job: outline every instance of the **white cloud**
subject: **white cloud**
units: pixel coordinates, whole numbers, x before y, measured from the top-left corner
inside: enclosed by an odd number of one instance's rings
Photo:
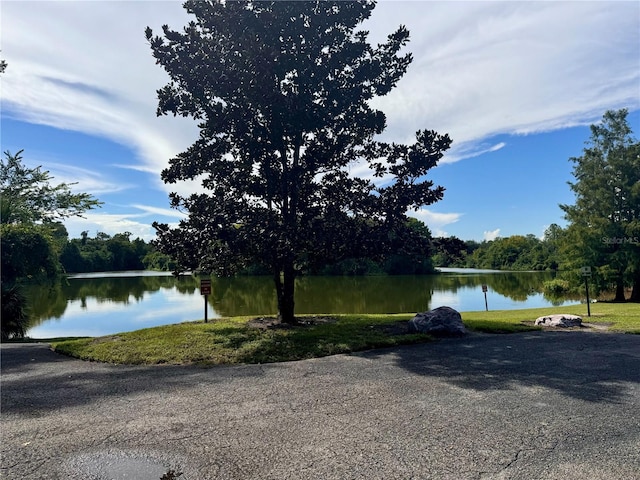
[[[487,241],[492,241],[499,237],[500,232],[500,228],[498,228],[492,231],[484,231],[483,234],[483,239]]]
[[[418,219],[425,223],[429,228],[434,236],[440,237],[444,237],[448,236],[447,232],[443,230],[444,226],[455,223],[459,220],[462,214],[458,213],[441,213],[433,212],[425,208],[422,208],[416,211],[411,211],[407,212],[407,215]]]
[[[412,52],[415,60],[395,90],[385,97],[371,102],[386,113],[388,128],[383,137],[387,141],[412,142],[416,130],[427,128],[450,134],[455,144],[442,163],[457,161],[504,148],[504,142],[488,143],[490,138],[500,134],[527,134],[595,122],[607,108],[640,108],[638,89],[640,82],[640,5],[636,2],[384,2],[380,2],[364,28],[371,31],[370,41],[375,44],[403,23],[411,30],[411,41],[406,50]],[[37,2],[38,15],[33,15],[34,3],[9,1],[2,4],[2,55],[9,65],[2,77],[3,114],[33,122],[105,137],[129,147],[137,154],[137,163],[121,167],[146,172],[156,188],[186,194],[202,189],[198,181],[165,186],[159,175],[169,159],[188,147],[198,136],[195,120],[156,116],[156,90],[167,83],[167,74],[155,63],[143,32],[148,24],[158,34],[163,23],[180,30],[190,19],[179,2],[154,1],[138,2]],[[112,192],[128,187],[111,180],[76,171],[68,177],[80,181],[77,188],[95,193]],[[101,215],[96,225],[108,233],[112,229],[149,232],[151,227],[136,223],[133,217]],[[437,235],[446,224],[456,222],[460,214],[431,214],[430,226]],[[355,166],[352,173],[369,173],[362,166]]]
[[[463,159],[471,158],[497,151],[505,147],[506,143],[502,142],[489,146],[484,143],[476,143],[468,142],[460,145],[453,145],[451,149],[445,154],[440,163],[442,164],[449,163],[453,163]]]
[[[152,226],[150,221],[145,223],[137,220],[144,215],[124,214],[124,215],[101,213],[92,211],[84,213],[83,218],[75,217],[63,221],[71,238],[79,238],[82,231],[89,231],[89,236],[93,237],[98,232],[103,232],[112,236],[118,233],[130,232],[133,238],[139,237],[146,241],[151,240],[155,238],[155,231]]]
[[[38,2],[38,15],[33,15],[33,4],[29,2],[4,2],[2,8],[3,56],[9,65],[2,79],[3,114],[28,121],[105,137],[128,146],[137,152],[140,164],[129,167],[153,173],[158,186],[166,191],[171,190],[162,183],[158,175],[169,159],[190,145],[197,136],[197,127],[193,121],[180,118],[156,117],[156,89],[165,84],[168,78],[162,69],[156,65],[144,35],[147,24],[158,30],[163,23],[170,22],[178,27],[186,23],[189,17],[179,2],[53,2]]]
[[[640,60],[639,4],[633,2],[380,2],[366,25],[373,43],[381,41],[399,25],[406,24],[412,35],[407,50],[414,54],[414,61],[394,92],[373,102],[387,113],[389,129],[384,137],[396,141],[410,141],[417,129],[430,128],[451,134],[457,152],[482,152],[477,143],[502,132],[524,134],[590,123],[599,118],[605,109],[625,106],[639,108]],[[155,63],[143,32],[148,24],[158,33],[163,22],[180,29],[190,18],[179,2],[38,2],[38,15],[34,15],[32,2],[3,2],[3,56],[10,66],[3,76],[2,101],[15,115],[33,122],[102,135],[131,146],[139,155],[141,170],[159,172],[170,158],[184,149],[197,137],[196,122],[179,118],[156,117],[156,90],[167,82],[167,75]],[[453,152],[447,161],[466,158]]]
[[[141,210],[148,214],[160,215],[168,217],[172,217],[181,219],[186,218],[186,214],[175,209],[170,209],[138,204],[134,204],[130,206],[132,207]]]
[[[640,107],[638,88],[640,81],[640,7],[637,3],[585,2],[380,2],[371,21],[373,33],[388,32],[393,25],[406,24],[413,37],[407,49],[414,53],[414,62],[396,90],[375,103],[387,113],[390,137],[408,139],[417,129],[427,128],[450,133],[457,149],[474,152],[476,142],[498,134],[525,134],[591,123],[609,108]]]
[[[103,213],[99,210],[92,210],[84,213],[82,217],[67,218],[64,223],[68,231],[70,238],[79,238],[82,231],[88,231],[90,236],[94,236],[98,232],[103,232],[112,235],[125,232],[131,232],[133,238],[139,237],[146,241],[150,241],[156,237],[155,229],[151,226],[154,220],[166,221],[166,218],[159,219],[157,216],[181,219],[187,216],[180,211],[172,209],[139,204],[128,205],[128,210],[137,210],[141,213],[114,214],[110,213]],[[177,226],[177,222],[169,222],[172,227]]]
[[[132,188],[132,185],[113,180],[106,180],[103,174],[95,171],[71,165],[67,165],[60,163],[46,162],[46,168],[51,174],[52,178],[51,185],[57,185],[61,183],[74,184],[69,188],[76,192],[91,192],[91,194],[97,196],[101,194],[120,192]]]

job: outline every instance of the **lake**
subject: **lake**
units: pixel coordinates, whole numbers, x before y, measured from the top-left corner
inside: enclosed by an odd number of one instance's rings
[[[199,292],[199,279],[192,276],[175,277],[165,272],[136,271],[72,275],[52,285],[31,285],[26,289],[32,325],[26,334],[32,338],[48,338],[64,336],[99,336],[204,318],[204,299]],[[442,274],[423,276],[320,277],[300,277],[296,284],[296,314],[366,313],[402,313],[424,311],[445,305],[460,311],[486,310],[482,284],[487,285],[487,303],[490,310],[533,308],[572,303],[577,301],[554,300],[546,298],[541,292],[543,282],[552,278],[549,272],[511,272],[465,269],[442,269]],[[223,316],[254,315],[273,315],[278,311],[272,277],[212,278],[212,293],[208,298],[208,316],[210,320]]]

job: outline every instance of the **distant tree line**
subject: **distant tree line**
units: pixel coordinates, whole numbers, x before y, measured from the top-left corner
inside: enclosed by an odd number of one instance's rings
[[[542,240],[531,234],[525,236],[518,235],[482,242],[472,241],[463,241],[456,237],[438,237],[433,240],[435,253],[432,260],[436,266],[447,267],[474,268],[500,270],[527,271],[557,271],[559,267],[559,261],[557,244],[546,235]],[[550,229],[555,232],[560,228],[555,225]]]
[[[59,256],[59,260],[64,272],[69,273],[138,270],[146,269],[170,271],[174,269],[174,264],[168,256],[160,253],[149,243],[140,238],[131,239],[131,232],[119,233],[112,236],[100,231],[92,238],[88,236],[88,231],[83,231],[80,238],[70,239],[64,245]]]

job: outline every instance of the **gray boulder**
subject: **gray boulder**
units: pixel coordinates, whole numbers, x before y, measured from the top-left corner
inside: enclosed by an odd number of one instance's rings
[[[580,327],[582,324],[582,318],[576,315],[566,314],[555,314],[537,318],[535,321],[535,325],[539,325],[545,327],[561,327],[565,328],[570,327]]]
[[[463,323],[459,312],[447,306],[443,306],[429,311],[417,314],[413,319],[409,320],[409,332],[425,333],[438,336],[461,336],[467,333]]]

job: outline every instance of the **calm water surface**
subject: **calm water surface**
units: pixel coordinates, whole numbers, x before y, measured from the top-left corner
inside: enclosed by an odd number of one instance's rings
[[[162,325],[202,319],[204,315],[204,299],[199,292],[199,279],[191,276],[174,277],[167,273],[138,271],[74,275],[54,285],[29,287],[27,293],[33,325],[26,334],[33,338],[47,338],[63,336],[98,336]],[[538,272],[506,272],[466,269],[441,269],[443,274],[427,276],[324,277],[307,277],[298,279],[296,285],[296,313],[402,313],[423,311],[445,305],[460,311],[485,310],[485,301],[481,286],[488,285],[487,299],[489,310],[499,310],[542,307],[576,302],[546,299],[541,292],[542,282],[551,278],[551,274]],[[211,320],[221,316],[254,315],[272,315],[278,310],[271,277],[212,278],[212,294],[208,298],[208,315]]]

